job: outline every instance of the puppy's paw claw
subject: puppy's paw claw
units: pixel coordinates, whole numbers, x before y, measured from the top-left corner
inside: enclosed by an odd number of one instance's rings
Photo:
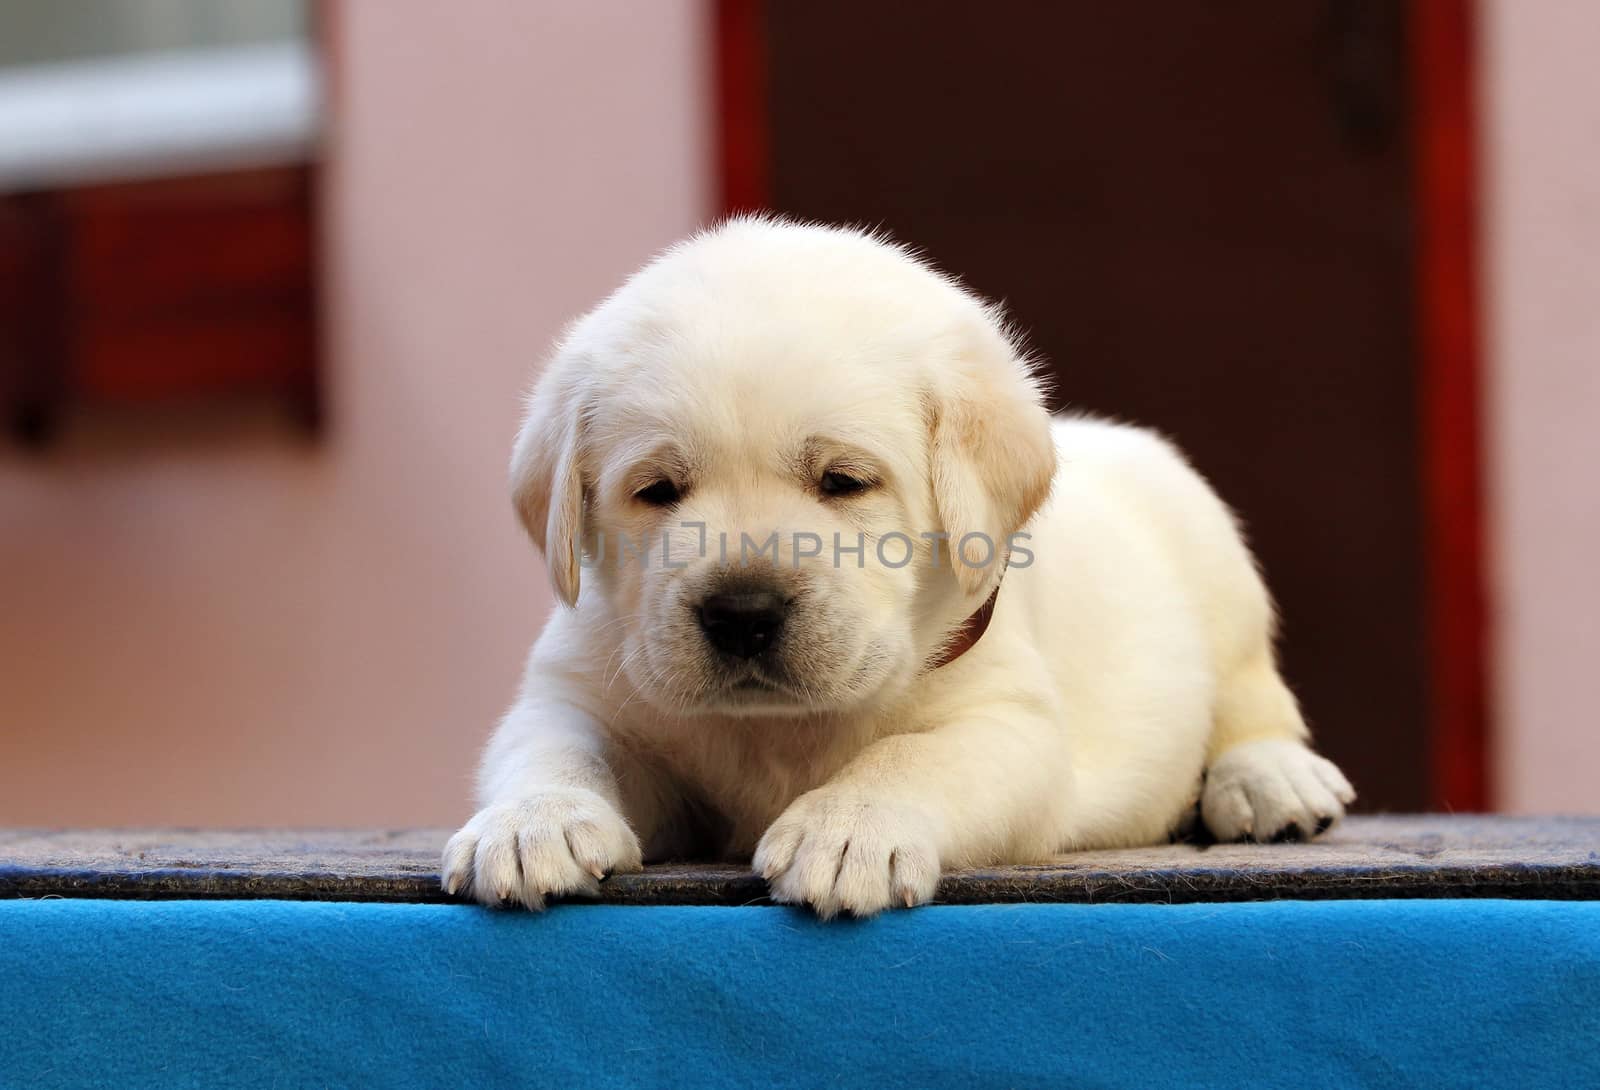
[[[446,844],[441,867],[441,886],[450,896],[466,890],[478,901],[496,908],[513,901],[531,910],[543,909],[547,898],[566,895],[598,896],[598,881],[609,873],[641,870],[641,851],[636,837],[612,805],[595,793],[572,788],[543,793],[515,803],[494,805],[481,810]]]
[[[843,912],[867,917],[901,903],[910,908],[933,899],[939,877],[938,851],[926,818],[914,810],[876,801],[845,791],[823,788],[801,797],[784,812],[763,837],[753,859],[754,870],[770,883],[771,897],[780,903],[809,905],[825,920]]]
[[[1268,739],[1245,743],[1228,750],[1208,769],[1201,809],[1206,826],[1218,841],[1252,840],[1261,842],[1309,839],[1325,831],[1344,815],[1345,806],[1355,799],[1355,792],[1336,766],[1296,740]]]

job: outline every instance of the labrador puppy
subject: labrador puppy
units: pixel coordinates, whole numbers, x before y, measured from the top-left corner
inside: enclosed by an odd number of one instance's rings
[[[1085,417],[1050,418],[1026,355],[999,312],[896,244],[851,230],[745,217],[696,236],[661,255],[565,332],[532,393],[510,467],[515,509],[545,557],[560,604],[531,652],[520,692],[482,759],[478,812],[444,849],[442,885],[491,905],[596,893],[599,880],[659,858],[751,859],[777,901],[860,915],[931,900],[943,868],[1038,861],[1060,852],[1164,843],[1195,810],[1219,840],[1313,837],[1342,815],[1354,792],[1336,767],[1309,749],[1307,727],[1274,662],[1274,607],[1231,513],[1173,447],[1149,431]]]

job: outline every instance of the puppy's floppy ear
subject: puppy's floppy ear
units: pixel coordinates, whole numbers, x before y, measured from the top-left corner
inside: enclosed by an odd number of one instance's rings
[[[528,398],[525,416],[515,443],[509,474],[514,506],[530,537],[545,555],[553,587],[560,601],[570,608],[576,603],[580,582],[579,550],[582,546],[584,488],[581,465],[581,445],[584,409],[578,390],[578,363],[558,350]]]
[[[1048,497],[1055,470],[1055,451],[1049,416],[1042,405],[1042,394],[1024,359],[989,311],[985,327],[962,338],[954,363],[938,377],[926,403],[931,433],[930,464],[934,502],[945,531],[955,574],[964,593],[972,595],[991,587],[1012,535],[1022,528]]]

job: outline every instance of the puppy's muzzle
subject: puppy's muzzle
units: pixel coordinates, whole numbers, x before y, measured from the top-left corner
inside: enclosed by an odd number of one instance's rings
[[[751,588],[715,593],[707,596],[696,609],[699,623],[708,642],[721,653],[740,659],[753,659],[770,650],[780,638],[787,612],[787,602],[782,595],[769,588]]]

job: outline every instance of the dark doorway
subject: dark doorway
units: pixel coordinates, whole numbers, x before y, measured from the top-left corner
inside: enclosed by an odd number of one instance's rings
[[[800,217],[883,226],[1008,309],[1055,372],[1058,405],[1145,423],[1173,436],[1243,518],[1282,610],[1284,666],[1325,751],[1351,773],[1366,809],[1422,809],[1432,801],[1415,236],[1404,7],[1375,0],[1254,0],[1231,4],[977,4],[947,0],[908,5],[818,1],[756,6],[755,43],[765,75],[756,87],[763,129],[734,152],[754,157],[764,205]]]

